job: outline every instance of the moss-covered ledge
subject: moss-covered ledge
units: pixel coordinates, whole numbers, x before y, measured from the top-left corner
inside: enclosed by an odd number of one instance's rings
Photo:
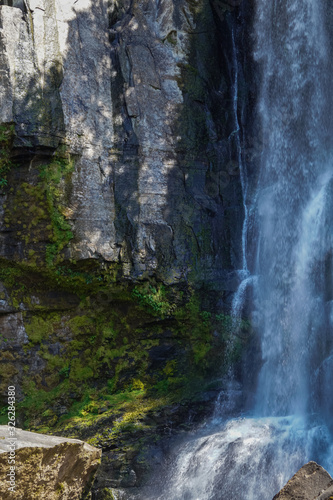
[[[161,439],[197,424],[210,410],[220,387],[219,381],[230,365],[236,361],[252,333],[249,324],[243,321],[236,325],[233,319],[224,312],[214,313],[217,304],[207,305],[207,290],[194,289],[187,282],[169,287],[152,279],[135,283],[121,278],[121,270],[115,265],[100,264],[96,260],[77,263],[69,262],[51,266],[37,266],[32,262],[13,263],[2,259],[0,263],[0,277],[2,284],[0,325],[2,332],[0,344],[1,393],[5,394],[7,385],[16,385],[18,395],[17,416],[20,425],[26,429],[49,434],[56,434],[83,439],[103,450],[102,467],[97,480],[98,487],[122,487],[142,484],[149,467],[149,450]],[[0,422],[6,424],[6,402],[3,397]],[[202,305],[205,296],[205,310]]]

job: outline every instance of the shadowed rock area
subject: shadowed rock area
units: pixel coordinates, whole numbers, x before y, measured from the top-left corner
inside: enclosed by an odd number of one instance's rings
[[[288,482],[285,486],[278,494],[274,496],[273,500],[329,500],[333,498],[333,480],[326,470],[316,463],[312,461],[302,467]]]
[[[86,489],[90,486],[101,459],[101,450],[79,440],[45,435],[16,429],[13,438],[9,438],[9,430],[7,426],[0,426],[0,467],[2,472],[0,480],[0,497],[4,499],[27,500],[45,499],[50,500],[70,500],[81,499]],[[15,491],[9,491],[10,483],[10,450],[15,442]]]

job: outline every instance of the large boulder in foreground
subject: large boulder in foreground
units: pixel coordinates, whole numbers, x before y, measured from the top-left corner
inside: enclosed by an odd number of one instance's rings
[[[0,498],[20,500],[80,500],[84,492],[88,491],[101,459],[101,450],[91,446],[84,442],[79,440],[41,434],[16,429],[13,436],[9,436],[9,430],[7,426],[0,426]],[[15,483],[14,489],[9,488]],[[11,464],[15,461],[15,466]]]
[[[326,470],[316,463],[312,461],[305,465],[293,476],[279,493],[274,496],[273,500],[329,500],[333,499],[333,480]]]

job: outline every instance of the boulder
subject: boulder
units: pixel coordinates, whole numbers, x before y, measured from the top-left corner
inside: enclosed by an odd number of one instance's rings
[[[102,451],[79,440],[41,434],[16,429],[10,437],[8,426],[0,426],[0,468],[2,472],[0,479],[0,498],[20,500],[47,500],[80,500],[83,494],[88,491],[100,462]]]
[[[273,500],[329,500],[333,499],[333,480],[326,470],[315,462],[311,461],[305,465],[293,476],[279,493],[274,496]]]

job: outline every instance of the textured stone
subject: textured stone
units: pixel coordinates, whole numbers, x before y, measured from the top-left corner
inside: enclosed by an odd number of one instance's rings
[[[0,464],[2,473],[0,480],[0,494],[1,498],[20,500],[33,500],[40,499],[54,500],[58,499],[67,500],[81,499],[85,488],[89,486],[100,463],[101,451],[79,440],[33,433],[16,428],[15,435],[16,441],[10,441],[9,430],[7,426],[0,426]],[[13,446],[15,442],[15,492],[7,490],[10,486],[7,475],[10,469],[9,461],[10,457],[9,446]]]
[[[333,480],[331,477],[321,466],[314,462],[310,462],[305,465],[290,479],[286,485],[278,494],[274,496],[273,500],[328,500],[332,497],[333,491]]]
[[[28,339],[23,320],[22,313],[14,313],[12,314],[6,314],[0,316],[0,329],[1,335],[5,340],[11,344],[20,346],[24,344],[28,343]]]
[[[0,6],[1,27],[0,32],[0,123],[15,123],[14,152],[20,159],[18,176],[33,184],[38,182],[38,170],[33,171],[31,167],[51,160],[55,150],[64,149],[75,161],[74,173],[62,186],[66,203],[64,213],[74,235],[65,252],[66,257],[81,260],[93,258],[121,264],[124,275],[135,279],[155,275],[167,283],[185,281],[190,272],[199,281],[211,282],[223,290],[230,290],[231,274],[240,263],[242,204],[238,165],[230,171],[234,147],[223,127],[233,127],[232,112],[227,113],[225,107],[230,100],[225,82],[232,72],[220,67],[225,48],[220,46],[220,31],[212,4],[207,0],[165,0],[157,3],[151,0],[117,2],[85,0],[27,0],[28,11],[6,5]],[[25,245],[16,240],[9,223],[0,244],[0,256],[17,259],[25,253]],[[8,196],[9,206],[14,205],[15,193]],[[225,125],[221,125],[221,116],[229,116]],[[38,254],[43,247],[42,243],[39,248],[32,247]],[[228,9],[232,9],[238,2],[232,1]],[[44,233],[39,241],[46,242]]]
[[[35,49],[32,20],[26,15],[22,16],[22,10],[4,5],[0,7],[1,28],[0,33],[2,50],[1,51],[3,83],[1,106],[1,122],[15,122],[17,132],[16,145],[21,147],[44,146],[57,147],[60,137],[64,134],[62,110],[59,95],[59,62],[55,57],[51,46],[56,42],[56,35],[53,30],[48,39],[50,43],[45,47],[44,43],[40,46],[51,56],[52,66],[46,74],[46,70],[40,71],[40,66],[47,68],[45,61],[38,60],[41,51]],[[38,34],[41,27],[36,26]]]

